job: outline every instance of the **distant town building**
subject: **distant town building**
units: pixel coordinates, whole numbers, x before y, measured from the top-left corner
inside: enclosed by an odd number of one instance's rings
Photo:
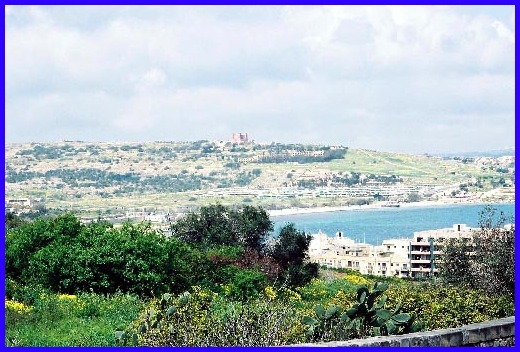
[[[30,199],[28,198],[21,198],[17,199],[11,199],[5,200],[5,206],[14,206],[27,207],[31,207],[32,203]]]
[[[42,198],[31,199],[27,198],[18,198],[16,199],[5,199],[5,213],[12,213],[16,214],[27,213],[40,207],[44,205]]]
[[[232,136],[232,142],[235,143],[245,143],[249,141],[247,133],[234,133]]]
[[[169,222],[169,214],[161,213],[155,213],[154,212],[147,214],[145,217],[145,221],[156,222],[161,223],[165,223]]]

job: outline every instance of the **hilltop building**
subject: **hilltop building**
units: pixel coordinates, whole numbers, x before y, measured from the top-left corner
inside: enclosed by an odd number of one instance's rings
[[[234,133],[232,136],[232,142],[235,143],[246,143],[249,141],[248,138],[248,134],[246,133]]]

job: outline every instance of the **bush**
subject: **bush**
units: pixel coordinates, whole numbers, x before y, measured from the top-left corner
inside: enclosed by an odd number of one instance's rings
[[[163,295],[161,299],[154,300],[142,313],[139,319],[133,323],[131,328],[124,332],[117,332],[121,344],[131,345],[135,343],[142,346],[276,346],[304,342],[304,327],[299,320],[295,306],[290,303],[279,300],[272,300],[265,296],[246,302],[231,301],[212,292],[198,287],[193,287],[191,293],[186,292],[176,297],[168,294]]]
[[[246,301],[246,300],[256,298],[261,291],[265,288],[266,282],[266,277],[261,273],[257,271],[251,270],[238,270],[234,276],[231,282],[227,285],[226,290],[226,295],[233,300]]]
[[[340,299],[341,295],[346,295],[350,298],[344,301],[346,305],[350,302],[354,303],[355,299],[355,292],[358,286],[345,279],[338,279],[327,281],[320,279],[314,278],[306,285],[297,289],[297,291],[301,296],[304,301],[309,302],[318,303],[324,305],[332,299]],[[345,300],[346,296],[342,296]],[[345,304],[344,308],[348,308]],[[353,297],[352,301],[349,300]]]
[[[304,317],[303,322],[308,326],[307,335],[310,342],[341,340],[371,336],[402,334],[419,331],[423,328],[423,323],[415,322],[415,318],[410,314],[401,312],[402,307],[399,303],[391,308],[387,303],[387,297],[384,293],[389,285],[385,283],[376,283],[371,291],[365,286],[358,287],[356,294],[356,303],[346,310],[341,306],[332,304],[326,309],[321,305],[315,306],[313,315]]]
[[[514,303],[510,298],[504,297],[493,297],[488,295],[485,291],[456,287],[446,287],[438,285],[426,284],[411,284],[393,288],[387,291],[389,302],[401,302],[403,310],[416,315],[418,320],[424,322],[426,329],[429,330],[459,327],[463,325],[501,318],[514,315]]]
[[[159,231],[155,231],[146,223],[136,224],[124,223],[122,227],[116,229],[110,224],[103,222],[94,222],[84,226],[73,214],[66,214],[53,219],[39,219],[30,224],[23,225],[8,232],[6,236],[6,276],[11,279],[16,278],[20,285],[35,288],[43,287],[54,292],[73,294],[81,292],[112,293],[120,291],[144,295],[154,295],[171,289],[181,292],[192,284],[190,276],[198,272],[205,262],[201,255],[176,239],[168,239]],[[19,287],[17,295],[23,294]]]

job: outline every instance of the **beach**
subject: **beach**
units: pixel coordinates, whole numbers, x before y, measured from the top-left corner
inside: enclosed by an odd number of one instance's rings
[[[375,202],[375,203],[364,205],[338,206],[325,207],[303,208],[291,208],[272,210],[268,210],[269,216],[273,217],[291,215],[331,212],[346,211],[364,210],[385,208],[385,202]],[[470,204],[483,204],[481,205],[489,204],[479,200],[459,199],[450,198],[450,199],[435,201],[423,201],[407,203],[399,203],[399,208],[422,207],[430,207],[451,205]]]

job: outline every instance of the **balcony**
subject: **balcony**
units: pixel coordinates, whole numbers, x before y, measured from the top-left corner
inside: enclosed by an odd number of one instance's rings
[[[410,245],[410,249],[413,251],[429,251],[430,249],[430,245],[429,243],[425,243],[411,242]]]
[[[411,254],[420,255],[430,254],[430,251],[429,250],[425,251],[427,250],[413,250],[412,249]]]
[[[418,260],[412,259],[411,262],[413,264],[430,264],[431,262],[431,260],[429,259],[416,259]]]
[[[431,270],[431,268],[426,268],[427,267],[423,268],[411,268],[411,271],[414,272],[430,272]]]
[[[431,268],[429,267],[412,267],[411,270],[413,272],[431,272]],[[434,273],[440,272],[439,271],[439,269],[435,268],[434,269]]]

